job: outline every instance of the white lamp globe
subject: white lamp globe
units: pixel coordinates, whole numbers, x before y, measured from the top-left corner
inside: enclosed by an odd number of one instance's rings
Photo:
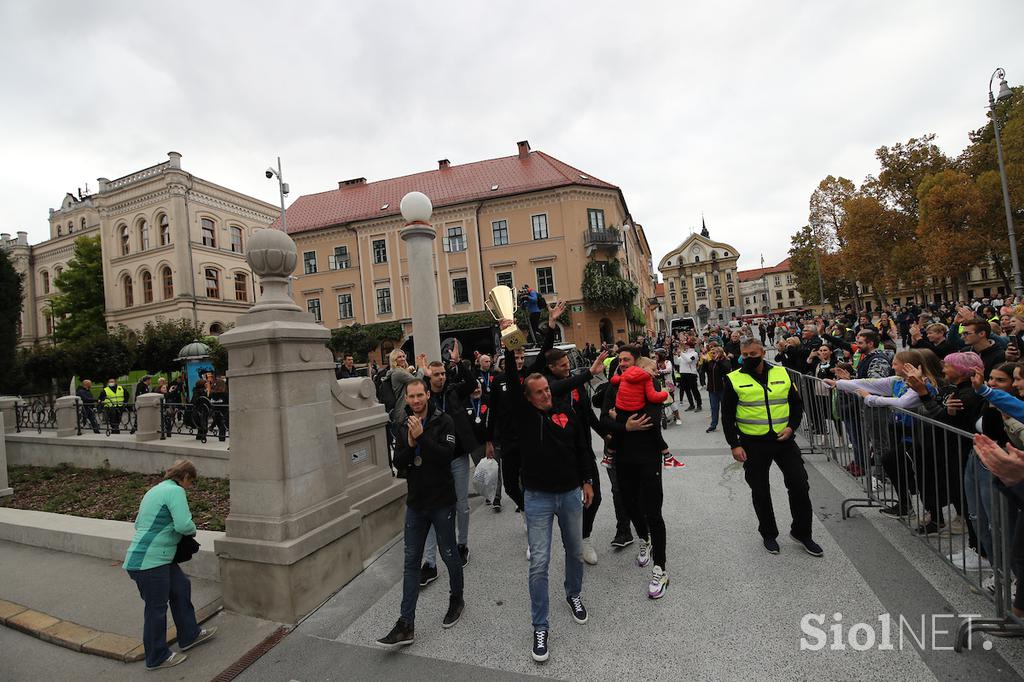
[[[405,195],[401,201],[400,209],[404,219],[408,222],[428,222],[432,214],[432,204],[429,198],[424,194],[416,190]]]

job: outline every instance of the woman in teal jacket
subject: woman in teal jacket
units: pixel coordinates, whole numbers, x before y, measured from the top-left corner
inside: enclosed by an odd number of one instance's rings
[[[217,628],[199,629],[191,599],[191,584],[174,559],[177,546],[183,535],[195,535],[196,529],[188,506],[186,490],[193,486],[197,478],[196,468],[190,460],[177,460],[165,473],[164,480],[149,490],[142,499],[135,524],[135,535],[127,551],[123,566],[136,583],[145,605],[143,641],[147,669],[172,667],[184,661],[188,656],[168,650],[166,638],[166,619],[168,604],[176,627],[179,646],[184,651],[210,639]]]

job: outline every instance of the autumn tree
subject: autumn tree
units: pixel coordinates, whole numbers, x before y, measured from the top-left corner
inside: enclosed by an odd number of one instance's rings
[[[918,189],[919,222],[917,230],[922,255],[930,273],[941,278],[952,278],[957,295],[964,293],[971,268],[980,263],[990,248],[985,240],[979,238],[979,224],[985,213],[980,191],[975,183],[966,173],[950,170],[945,170],[933,175],[926,176],[921,182]]]
[[[839,273],[827,270],[824,262],[830,254],[823,253],[819,247],[820,242],[811,225],[804,225],[791,238],[791,246],[789,250],[790,264],[796,280],[797,288],[803,301],[814,305],[826,302],[820,300],[821,290],[823,288],[826,300],[838,305],[840,298],[848,292],[848,281]],[[821,288],[818,276],[819,264],[822,272]]]

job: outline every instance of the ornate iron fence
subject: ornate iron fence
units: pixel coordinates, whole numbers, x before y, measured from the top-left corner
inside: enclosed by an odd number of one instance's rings
[[[95,432],[102,432],[106,436],[123,433],[134,434],[137,430],[138,417],[135,404],[130,402],[120,406],[111,406],[100,403],[95,406],[86,406],[80,403],[78,409],[79,435],[83,427],[87,426]],[[92,419],[88,416],[92,410]]]
[[[191,436],[205,444],[208,437],[217,437],[219,441],[225,441],[229,436],[229,403],[211,401],[204,396],[188,404],[181,404],[162,402],[160,408],[161,440],[176,436]]]
[[[25,430],[35,430],[40,434],[43,429],[56,430],[57,424],[55,406],[56,396],[49,394],[24,396],[15,406],[15,421],[16,433]]]

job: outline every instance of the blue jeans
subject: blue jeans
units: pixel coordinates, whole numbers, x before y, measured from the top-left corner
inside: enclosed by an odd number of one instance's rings
[[[468,545],[469,515],[469,454],[454,457],[451,464],[451,470],[453,475],[457,500],[455,508],[457,523],[457,545]],[[427,536],[425,549],[423,553],[423,562],[432,566],[436,566],[437,539],[432,527]]]
[[[994,556],[993,552],[991,526],[992,510],[992,474],[980,460],[972,448],[969,454],[964,473],[964,485],[968,510],[968,517],[972,523],[982,549],[986,557],[991,561]]]
[[[407,506],[406,513],[404,537],[404,561],[403,594],[401,605],[401,619],[413,627],[415,620],[415,612],[420,586],[420,563],[428,531],[437,534],[441,541],[442,557],[448,569],[451,593],[461,595],[463,588],[463,572],[462,565],[455,542],[455,507],[447,507],[429,510],[418,510]]]
[[[582,492],[579,487],[565,493],[551,493],[529,490],[524,491],[524,510],[531,553],[529,572],[529,588],[534,629],[548,629],[549,597],[548,572],[550,557],[553,520],[557,517],[565,554],[566,572],[564,585],[566,597],[577,597],[581,593],[583,578],[582,543],[582,521],[583,515]]]
[[[711,419],[710,428],[717,428],[719,419],[720,405],[724,391],[709,391],[708,393],[711,413]]]
[[[162,664],[171,654],[166,641],[167,621],[166,617],[169,604],[177,634],[179,646],[189,646],[199,635],[200,629],[197,623],[194,608],[191,602],[191,586],[188,579],[177,564],[171,563],[144,570],[128,570],[130,577],[136,582],[140,595],[145,603],[143,637],[146,667],[153,667]]]

